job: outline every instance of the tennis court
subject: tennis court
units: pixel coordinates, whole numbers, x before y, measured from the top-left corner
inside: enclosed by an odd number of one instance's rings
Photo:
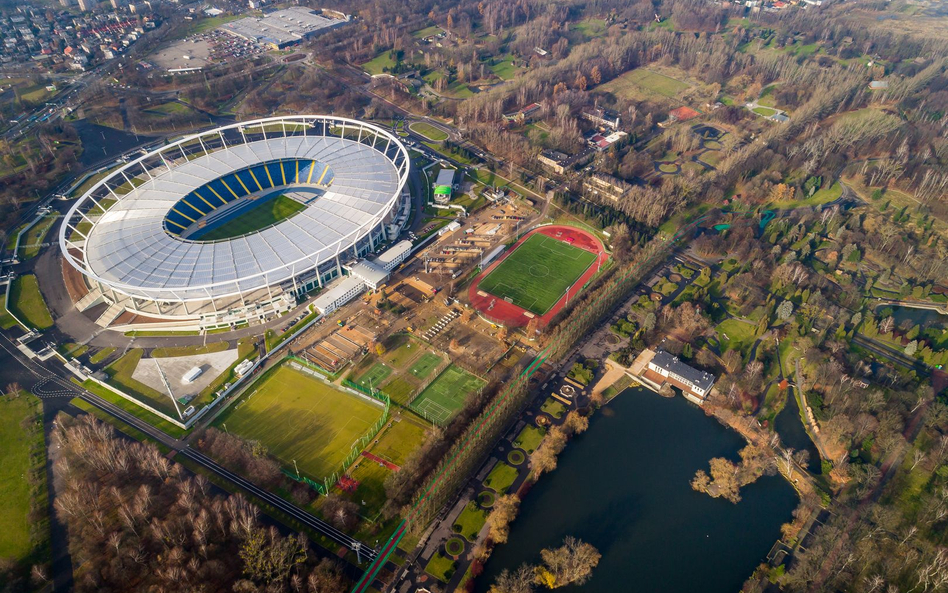
[[[248,395],[214,421],[214,426],[250,441],[259,441],[285,468],[292,469],[295,462],[302,474],[320,480],[340,469],[355,442],[367,432],[382,417],[384,410],[382,404],[368,398],[338,389],[309,373],[284,364],[248,390]]]
[[[447,367],[409,406],[423,417],[440,425],[444,425],[461,409],[468,398],[486,385],[485,381],[452,364]]]
[[[535,233],[520,245],[478,284],[478,289],[500,298],[533,313],[541,315],[545,314],[583,274],[596,259],[595,254],[541,233]]]

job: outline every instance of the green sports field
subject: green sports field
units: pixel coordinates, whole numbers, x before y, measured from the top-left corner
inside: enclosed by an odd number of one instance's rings
[[[410,375],[420,380],[425,380],[438,365],[442,363],[443,359],[439,356],[430,352],[426,352],[410,367],[409,371]]]
[[[339,390],[321,380],[297,370],[285,364],[250,388],[244,398],[215,421],[215,426],[248,440],[258,441],[287,468],[291,469],[295,460],[301,473],[320,480],[339,470],[356,440],[368,432],[383,414],[383,406],[371,403],[368,399]]]
[[[205,241],[212,241],[233,238],[260,230],[290,217],[305,209],[306,206],[284,195],[280,195],[275,198],[266,200],[206,233],[200,235],[198,240]]]
[[[544,315],[582,275],[595,260],[595,254],[537,232],[524,242],[479,283],[478,288],[536,314]]]
[[[441,425],[446,424],[463,406],[468,397],[475,393],[486,384],[483,380],[452,364],[445,369],[410,405],[412,409],[427,419]]]
[[[382,383],[391,373],[392,369],[379,361],[373,365],[365,372],[358,376],[353,382],[361,386],[368,388],[373,388],[377,389]]]

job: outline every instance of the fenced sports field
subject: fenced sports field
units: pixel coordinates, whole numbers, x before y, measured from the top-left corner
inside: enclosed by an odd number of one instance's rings
[[[297,467],[301,475],[319,484],[336,475],[360,453],[385,422],[388,412],[388,405],[371,397],[340,389],[324,381],[316,371],[306,366],[302,361],[288,360],[250,387],[241,400],[215,421],[215,427],[251,441],[258,441],[281,463],[288,474],[295,474]]]
[[[461,409],[468,398],[486,385],[484,380],[452,364],[445,369],[434,381],[411,402],[410,408],[423,417],[430,421],[443,426]]]
[[[537,233],[530,236],[522,243],[479,283],[478,288],[535,314],[542,315],[548,312],[564,294],[583,274],[596,259],[595,254],[541,233]]]

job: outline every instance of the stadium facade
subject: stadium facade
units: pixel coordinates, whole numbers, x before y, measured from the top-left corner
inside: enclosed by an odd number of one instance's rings
[[[267,118],[225,126],[180,139],[133,160],[100,180],[70,208],[59,234],[65,282],[80,311],[99,306],[98,324],[119,329],[181,327],[208,329],[233,327],[265,320],[292,309],[302,295],[343,275],[344,266],[394,242],[408,218],[411,200],[405,188],[410,164],[408,152],[396,136],[372,124],[335,116],[301,115]],[[236,234],[263,209],[275,198],[291,206],[286,217],[271,215],[271,225]]]

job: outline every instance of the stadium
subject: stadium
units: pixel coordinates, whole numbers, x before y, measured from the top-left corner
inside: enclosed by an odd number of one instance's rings
[[[148,153],[109,173],[76,201],[60,229],[59,241],[64,259],[63,271],[67,289],[80,310],[95,310],[99,325],[120,329],[151,327],[225,328],[266,320],[294,308],[300,297],[342,275],[344,266],[394,241],[409,217],[410,199],[405,188],[410,162],[407,150],[395,136],[372,124],[334,116],[301,115],[267,118],[225,126],[180,139]]]

